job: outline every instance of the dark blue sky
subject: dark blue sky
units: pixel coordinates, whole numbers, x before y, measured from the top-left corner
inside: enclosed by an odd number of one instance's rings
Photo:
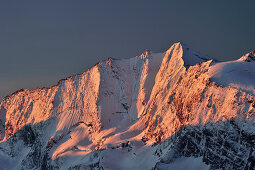
[[[146,49],[150,49],[154,51],[164,51],[170,47],[172,43],[180,41],[201,52],[220,60],[231,60],[239,58],[241,55],[254,49],[255,45],[255,1],[251,0],[241,1],[228,0],[224,1],[220,0],[207,1],[203,0],[197,1],[185,0],[169,0],[111,1],[95,1],[77,0],[73,1],[57,0],[52,1],[16,0],[12,1],[0,1],[0,99],[9,94],[21,88],[48,87],[57,83],[58,80],[74,74],[81,73],[101,60],[107,59],[109,57],[119,58],[130,57],[138,55]]]

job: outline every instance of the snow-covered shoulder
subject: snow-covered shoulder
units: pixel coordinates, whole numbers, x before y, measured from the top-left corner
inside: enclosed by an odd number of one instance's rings
[[[225,86],[229,86],[233,88],[240,89],[247,92],[254,94],[255,94],[255,51],[248,53],[243,56],[239,59],[238,60],[225,62],[217,63],[209,68],[209,76],[211,80],[221,85]]]

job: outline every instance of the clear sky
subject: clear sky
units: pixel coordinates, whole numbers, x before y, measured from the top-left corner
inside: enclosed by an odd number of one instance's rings
[[[74,74],[81,73],[101,60],[107,59],[109,57],[117,58],[132,57],[140,54],[146,49],[150,49],[153,51],[165,51],[175,42],[180,41],[201,52],[220,60],[231,60],[239,58],[241,55],[255,49],[255,0],[249,0],[242,1],[238,0],[184,0],[131,0],[125,1],[97,0],[93,1],[79,0],[45,0],[41,1],[27,0],[14,0],[10,1],[0,1],[0,99],[9,94],[19,89],[24,88],[28,89],[45,86],[48,87],[57,83],[58,80]]]

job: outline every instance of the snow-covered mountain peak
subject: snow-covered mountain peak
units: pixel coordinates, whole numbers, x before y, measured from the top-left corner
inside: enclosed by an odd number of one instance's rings
[[[173,55],[175,57],[183,60],[184,64],[185,67],[188,68],[191,66],[195,65],[199,63],[211,60],[212,59],[207,56],[198,52],[192,48],[188,46],[181,42],[176,42],[178,43],[175,43],[168,49],[166,53],[169,55]]]
[[[83,73],[60,81],[57,85],[49,88],[19,91],[4,99],[0,104],[0,169],[105,169],[109,170],[122,169],[144,170],[151,169],[166,169],[175,163],[194,161],[198,160],[200,165],[214,169],[254,169],[255,109],[255,71],[254,62],[231,61],[211,64],[212,59],[179,42],[174,44],[165,53],[154,53],[147,50],[139,56],[125,59],[109,59],[102,61]]]
[[[151,50],[146,49],[141,55],[137,56],[139,58],[144,59],[150,57],[152,53]]]
[[[242,56],[239,60],[240,61],[252,62],[253,61],[254,63],[255,59],[255,50],[252,51]]]

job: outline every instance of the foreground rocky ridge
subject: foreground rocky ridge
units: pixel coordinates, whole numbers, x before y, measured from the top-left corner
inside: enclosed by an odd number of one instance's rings
[[[62,80],[55,86],[49,88],[19,91],[3,100],[0,107],[0,163],[5,162],[5,167],[11,169],[139,169],[164,169],[177,160],[187,157],[200,158],[204,168],[219,169],[254,169],[255,153],[254,149],[255,131],[254,117],[255,107],[255,97],[253,80],[255,72],[255,62],[251,62],[254,53],[250,53],[235,61],[218,63],[181,43],[175,43],[166,53],[152,53],[148,51],[137,57],[123,60],[110,59],[99,63],[84,73]],[[241,68],[245,66],[245,70],[250,73],[246,78],[244,84],[242,78],[229,76],[228,69],[232,65],[231,69],[243,76],[244,72]]]

